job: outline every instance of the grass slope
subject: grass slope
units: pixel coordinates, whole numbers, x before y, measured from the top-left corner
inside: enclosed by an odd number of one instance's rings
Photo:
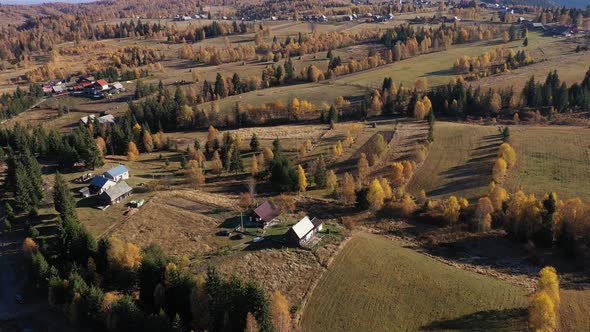
[[[511,143],[516,151],[518,160],[515,168],[509,172],[506,183],[508,188],[514,191],[519,189],[541,195],[550,191],[556,191],[560,197],[565,198],[579,196],[586,198],[590,197],[590,169],[588,165],[590,161],[590,130],[583,127],[568,127],[554,126],[550,127],[534,126],[511,126]]]
[[[431,146],[426,160],[416,173],[409,186],[411,192],[416,194],[424,189],[429,197],[445,197],[449,195],[463,196],[469,199],[478,198],[486,193],[487,186],[491,180],[491,172],[494,160],[501,142],[501,138],[496,127],[453,123],[438,121],[435,126],[435,141]]]
[[[523,330],[526,325],[527,301],[525,290],[507,283],[488,277],[454,268],[399,245],[395,242],[378,236],[363,234],[350,240],[320,281],[306,307],[302,320],[303,331],[405,331],[428,330],[432,331],[449,330],[503,330],[508,331]]]

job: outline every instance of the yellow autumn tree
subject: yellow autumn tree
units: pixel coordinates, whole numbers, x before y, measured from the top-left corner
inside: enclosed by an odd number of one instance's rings
[[[403,175],[405,182],[409,182],[414,174],[415,162],[406,160],[405,160],[401,162],[403,167]]]
[[[529,307],[529,322],[534,331],[545,331],[549,332],[557,330],[559,315],[560,296],[559,291],[559,283],[556,269],[550,266],[547,266],[540,271],[537,289],[533,295]]]
[[[364,182],[369,173],[369,164],[365,153],[361,153],[361,154],[357,163],[358,180],[361,184]]]
[[[559,282],[556,269],[551,266],[547,266],[542,269],[539,273],[538,288],[543,290],[547,292],[554,304],[558,307],[560,304],[560,299]]]
[[[269,162],[274,159],[274,154],[271,148],[267,147],[266,146],[263,150],[263,154],[264,158],[267,162]]]
[[[347,131],[347,136],[345,140],[345,145],[350,148],[354,143],[354,138],[350,130]]]
[[[289,307],[287,299],[278,290],[273,293],[271,300],[271,311],[272,321],[276,332],[285,332],[290,331],[291,324],[290,319]]]
[[[425,118],[426,114],[426,110],[424,105],[422,101],[421,100],[417,100],[415,104],[413,110],[413,114],[415,119],[419,120],[423,120]]]
[[[401,204],[401,210],[402,216],[407,217],[414,213],[414,212],[417,208],[417,206],[415,202],[410,195],[406,193],[407,194],[403,194],[403,196]]]
[[[301,165],[298,165],[297,169],[298,171],[298,179],[299,191],[301,192],[305,192],[308,185],[306,177],[305,172]]]
[[[127,243],[117,238],[113,237],[110,240],[110,245],[107,252],[107,260],[114,266],[118,266],[124,268],[133,268],[141,263],[141,252],[140,248],[135,245],[131,243]]]
[[[28,237],[23,241],[23,245],[22,247],[23,251],[27,256],[31,256],[38,251],[39,247],[38,245],[32,238]]]
[[[494,164],[492,172],[492,176],[494,181],[498,183],[501,183],[506,175],[507,169],[507,162],[502,158],[498,158]]]
[[[449,224],[453,224],[457,222],[459,218],[460,214],[461,206],[458,199],[454,196],[450,196],[449,198],[443,201],[438,205],[441,213],[442,213],[443,217]]]
[[[135,143],[133,142],[129,142],[128,146],[128,150],[127,157],[129,161],[133,161],[137,160],[139,156],[139,152],[137,147]]]
[[[493,187],[491,184],[490,188],[489,197],[495,210],[499,210],[502,208],[502,204],[508,199],[508,194],[506,190],[500,186],[495,184],[492,181]]]
[[[257,175],[259,171],[258,164],[258,159],[255,154],[253,154],[251,160],[251,174],[252,176],[256,176]]]
[[[346,172],[343,177],[342,188],[342,192],[344,200],[346,203],[350,203],[354,202],[356,197],[355,194],[355,182],[354,178],[350,173]]]
[[[95,139],[96,146],[103,157],[106,153],[106,144],[105,140],[101,137],[100,136]]]
[[[336,175],[334,171],[333,170],[329,170],[327,173],[326,178],[326,187],[328,191],[328,192],[332,193],[335,192],[338,186],[338,180]]]
[[[205,178],[203,170],[198,164],[195,160],[190,160],[188,164],[186,169],[186,173],[187,181],[192,185],[196,187],[198,187],[202,186],[205,182]]]
[[[387,178],[381,178],[380,183],[384,193],[384,198],[387,199],[391,199],[393,195],[392,189]]]
[[[367,199],[371,207],[371,209],[375,211],[381,209],[384,203],[385,194],[379,180],[374,179],[369,187],[369,190],[367,195]]]
[[[479,231],[486,231],[491,229],[491,222],[492,220],[491,213],[493,213],[494,209],[491,199],[488,197],[483,197],[478,200],[474,216],[474,221],[475,225]]]
[[[516,153],[512,147],[507,143],[504,143],[500,145],[499,152],[499,157],[500,157],[506,161],[508,169],[514,166],[516,162]]]
[[[404,167],[402,163],[400,162],[394,162],[391,167],[392,169],[391,173],[392,183],[391,183],[394,187],[398,187],[404,184],[405,179],[404,174]]]
[[[212,144],[214,140],[217,136],[218,135],[218,131],[215,127],[211,126],[209,126],[208,130],[207,143],[208,141],[211,145]]]
[[[218,151],[213,152],[213,156],[211,162],[211,170],[216,174],[221,174],[221,173],[223,169],[222,160],[221,162],[220,156]]]
[[[538,291],[533,294],[529,308],[529,322],[533,331],[548,332],[556,331],[557,325],[557,314],[555,310],[555,306],[551,300],[550,296],[544,291]]]
[[[422,101],[425,111],[425,116],[430,114],[429,113],[432,111],[432,103],[428,96],[424,96],[422,99]]]

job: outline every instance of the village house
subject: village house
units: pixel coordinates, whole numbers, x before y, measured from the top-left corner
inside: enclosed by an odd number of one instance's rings
[[[306,243],[310,241],[315,237],[317,233],[323,229],[323,225],[322,221],[317,218],[310,220],[308,216],[306,216],[290,228],[286,234],[288,242],[294,245],[301,245]]]
[[[100,125],[108,124],[112,124],[115,123],[115,118],[112,114],[108,114],[103,116],[98,117],[98,121]],[[80,123],[87,126],[90,123],[94,122],[96,118],[96,116],[92,114],[91,115],[85,116],[80,118]]]
[[[103,193],[103,192],[116,184],[114,181],[112,181],[104,176],[100,175],[98,175],[93,178],[89,184],[89,190],[91,194],[99,194]]]
[[[92,86],[92,88],[96,91],[105,91],[109,89],[109,85],[107,81],[103,79],[99,79],[101,80],[97,80]]]
[[[120,165],[115,167],[104,173],[104,176],[112,181],[117,182],[124,180],[129,178],[129,171],[124,165]]]
[[[280,214],[272,205],[270,202],[266,201],[255,209],[253,211],[250,217],[250,221],[255,223],[260,224],[265,227],[271,224],[279,221],[278,217]]]
[[[106,206],[118,203],[129,197],[131,195],[132,189],[125,181],[121,181],[106,190],[101,194],[98,197],[99,204]]]

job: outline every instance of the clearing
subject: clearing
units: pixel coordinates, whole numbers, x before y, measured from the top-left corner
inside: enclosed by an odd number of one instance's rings
[[[427,158],[423,164],[417,171],[409,185],[410,192],[417,194],[421,190],[425,190],[428,197],[444,197],[450,195],[462,196],[468,199],[475,199],[484,195],[491,180],[492,167],[500,145],[502,141],[501,135],[499,135],[497,127],[454,123],[438,121],[435,125],[434,133],[435,141],[430,146]]]
[[[588,166],[590,162],[590,129],[583,127],[555,126],[510,126],[511,137],[510,142],[517,154],[517,165],[513,170],[509,170],[506,185],[511,191],[522,190],[540,195],[554,190],[562,198],[570,198],[578,196],[585,198],[590,197],[590,170]]]

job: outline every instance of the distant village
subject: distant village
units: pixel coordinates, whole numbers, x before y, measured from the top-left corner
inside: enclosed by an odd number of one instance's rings
[[[83,76],[73,80],[67,81],[57,80],[49,81],[43,85],[43,91],[46,96],[59,96],[68,95],[92,98],[93,99],[100,99],[127,91],[121,82],[110,83],[103,79],[96,79],[91,76]]]

